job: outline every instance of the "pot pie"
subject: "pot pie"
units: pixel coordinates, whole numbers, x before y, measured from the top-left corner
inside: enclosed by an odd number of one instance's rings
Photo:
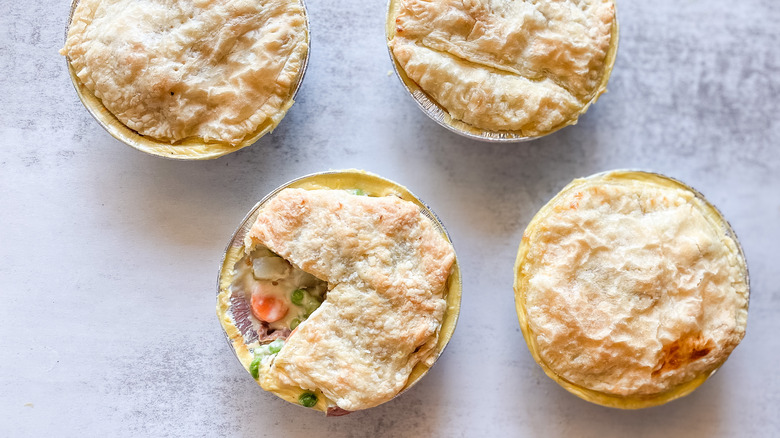
[[[717,210],[698,193],[676,180],[645,172],[615,171],[573,181],[537,213],[524,233],[515,265],[515,296],[520,325],[532,355],[548,375],[572,393],[592,402],[607,406],[631,409],[658,405],[690,393],[720,367],[745,334],[749,292],[746,262],[732,230]]]
[[[433,364],[451,336],[458,313],[460,296],[460,279],[452,246],[437,220],[404,187],[359,170],[312,175],[285,185],[260,203],[247,218],[228,249],[220,275],[217,313],[239,360],[264,389],[294,403],[324,411],[331,415],[340,415],[382,404],[416,382]]]
[[[608,0],[539,0],[391,0],[387,25],[388,44],[399,76],[426,113],[442,125],[462,134],[497,140],[519,140],[539,137],[575,122],[604,91],[616,56],[618,32],[614,1]]]
[[[134,147],[153,154],[177,158],[213,158],[249,145],[276,127],[292,104],[294,94],[302,77],[308,54],[308,25],[303,3],[299,0],[220,0],[209,2],[186,0],[81,0],[75,5],[62,54],[67,56],[73,81],[82,100],[90,111],[112,135]]]

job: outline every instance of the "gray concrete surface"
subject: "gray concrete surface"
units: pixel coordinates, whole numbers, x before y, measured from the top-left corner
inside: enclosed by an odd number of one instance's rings
[[[0,0],[0,367],[0,436],[221,436],[348,437],[443,436],[454,437],[521,436],[645,437],[780,436],[780,271],[777,267],[780,225],[780,3],[772,0],[619,2],[622,40],[609,92],[574,126],[531,144],[496,145],[473,142],[450,133],[423,116],[391,71],[383,33],[385,3],[377,0],[308,1],[313,36],[310,67],[297,102],[275,132],[249,148],[210,162],[173,162],[142,154],[114,140],[91,118],[76,97],[60,55],[69,2],[27,2]],[[450,230],[462,265],[464,285],[461,319],[452,342],[432,371],[413,389],[381,407],[334,420],[283,402],[259,389],[228,350],[214,312],[216,274],[223,248],[246,211],[273,187],[304,173],[341,168],[363,168],[405,184],[431,205]],[[614,168],[639,168],[665,173],[695,186],[723,211],[741,237],[753,280],[748,335],[722,369],[692,395],[659,408],[628,412],[594,406],[568,394],[545,376],[529,355],[516,321],[511,284],[515,250],[531,215],[572,178]]]

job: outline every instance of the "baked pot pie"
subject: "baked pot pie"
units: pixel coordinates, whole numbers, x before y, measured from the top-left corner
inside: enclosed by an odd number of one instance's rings
[[[633,171],[612,171],[573,181],[537,213],[525,231],[515,265],[515,301],[522,331],[534,359],[552,379],[579,397],[604,406],[633,409],[659,405],[691,393],[722,365],[745,334],[749,293],[748,271],[743,253],[729,224],[702,195],[680,182],[657,174]]]
[[[219,274],[217,314],[236,356],[262,388],[290,402],[335,415],[370,408],[389,400],[418,381],[437,359],[451,337],[459,314],[461,281],[454,250],[443,227],[427,207],[402,186],[369,173],[353,170],[315,174],[295,180],[277,189],[254,207],[230,242]]]
[[[574,123],[605,90],[616,56],[619,30],[612,0],[390,0],[386,30],[389,48],[396,72],[424,112],[444,127],[471,138],[496,141],[519,141],[537,138]]]
[[[60,52],[67,57],[70,74],[78,95],[89,111],[111,135],[131,146],[154,155],[182,159],[204,159],[218,157],[249,145],[276,127],[291,106],[304,73],[308,55],[309,35],[305,8],[302,0],[219,0],[208,2],[189,0],[79,0],[74,2],[64,48]]]

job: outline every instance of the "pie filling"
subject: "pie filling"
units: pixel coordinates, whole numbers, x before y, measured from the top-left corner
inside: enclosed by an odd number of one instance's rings
[[[317,310],[327,296],[328,283],[300,269],[262,245],[258,245],[251,253],[238,261],[235,266],[234,281],[231,287],[232,296],[249,304],[250,312],[249,318],[252,323],[253,332],[257,334],[257,342],[262,345],[277,340],[286,340],[295,328]]]
[[[270,365],[281,350],[286,340],[298,326],[320,307],[327,295],[328,283],[304,271],[273,252],[263,245],[259,245],[249,254],[241,258],[234,267],[233,282],[230,287],[232,299],[235,307],[234,316],[236,320],[242,319],[244,324],[237,322],[237,326],[243,326],[242,334],[251,341],[245,345],[255,357],[250,364],[249,371],[255,379],[260,379],[260,367]],[[304,390],[297,399],[300,405],[311,408],[318,403],[318,394]],[[331,415],[345,415],[347,411]]]

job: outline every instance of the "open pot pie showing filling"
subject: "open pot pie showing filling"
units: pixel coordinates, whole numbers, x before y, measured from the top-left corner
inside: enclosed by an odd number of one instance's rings
[[[670,178],[643,172],[615,171],[573,181],[539,211],[525,231],[515,266],[515,297],[521,327],[532,355],[550,377],[578,396],[601,405],[623,408],[639,408],[663,403],[690,393],[723,364],[745,334],[749,294],[747,269],[743,254],[730,227],[712,205],[690,188]]]
[[[605,89],[617,47],[617,25],[614,3],[610,0],[467,0],[391,0],[388,18],[388,43],[402,79],[410,90],[418,87],[449,115],[448,123],[465,132],[495,131],[511,131],[521,138],[538,137],[574,122]]]
[[[217,312],[236,354],[262,387],[289,401],[338,415],[375,406],[389,400],[418,379],[435,361],[452,332],[459,304],[459,277],[455,272],[455,253],[446,236],[431,219],[422,213],[420,205],[379,189],[333,189],[297,184],[279,191],[260,204],[255,214],[249,216],[242,245],[237,241],[229,248],[221,273]],[[354,172],[346,176],[369,179],[378,177]]]
[[[303,72],[308,51],[308,29],[304,7],[300,0],[79,0],[73,13],[62,54],[67,56],[77,89],[85,104],[104,126],[120,122],[139,137],[128,141],[146,146],[147,152],[161,154],[154,146],[157,141],[165,155],[217,156],[250,144],[279,123],[293,102],[292,98]],[[213,144],[212,148],[192,149],[193,144]]]

